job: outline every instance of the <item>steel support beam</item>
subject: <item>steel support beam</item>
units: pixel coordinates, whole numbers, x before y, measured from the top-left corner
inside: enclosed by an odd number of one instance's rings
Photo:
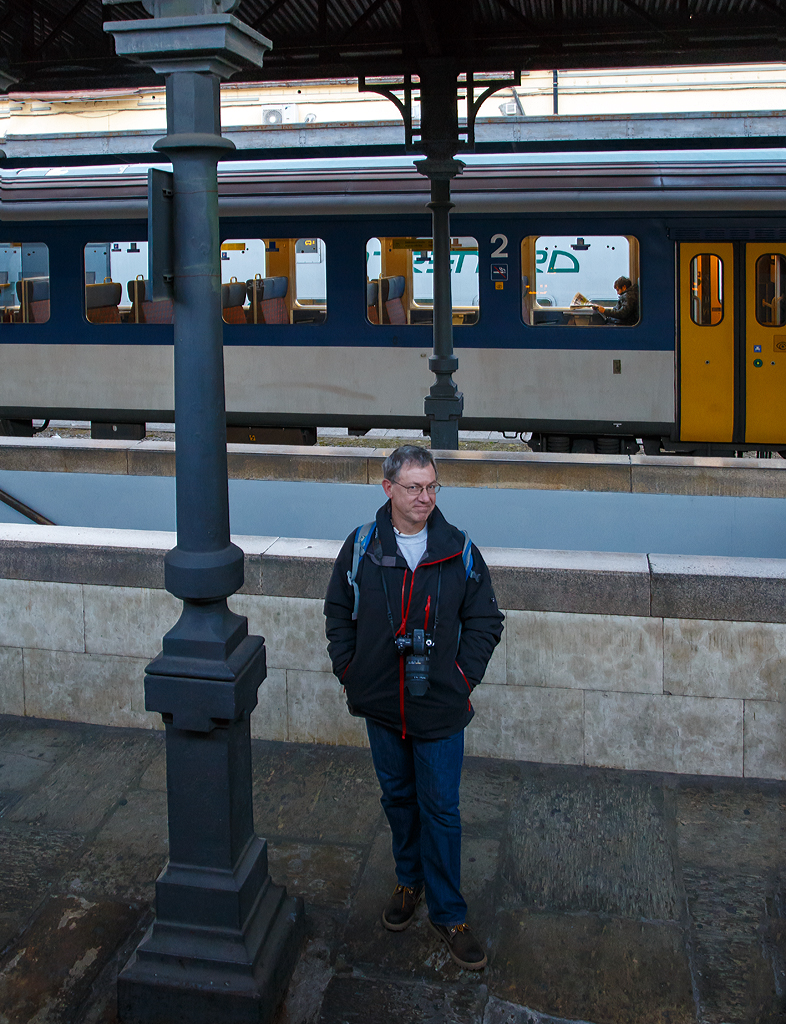
[[[153,147],[172,159],[174,183],[174,374],[175,378],[177,545],[165,558],[165,587],[184,602],[180,619],[163,639],[163,650],[145,670],[145,708],[161,713],[166,729],[169,861],[156,884],[156,920],[118,979],[118,1015],[123,1022],[211,1024],[218,1020],[263,1024],[272,1018],[297,960],[303,932],[303,905],[269,880],[266,844],[253,833],[249,718],[266,674],[264,638],[248,635],[247,619],[228,610],[227,598],[243,584],[243,552],[230,541],[229,522],[217,184],[217,161],[235,149],[220,133],[219,81],[250,60],[260,66],[269,42],[230,16],[233,0],[191,0],[192,15],[181,16],[185,1],[145,0],[153,19],[109,24],[118,51],[150,65],[166,79],[167,135]]]

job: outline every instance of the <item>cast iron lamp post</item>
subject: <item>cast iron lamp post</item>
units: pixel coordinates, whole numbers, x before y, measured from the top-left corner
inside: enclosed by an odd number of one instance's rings
[[[440,59],[420,62],[421,147],[426,154],[426,159],[415,163],[417,170],[429,178],[431,194],[433,261],[433,354],[429,360],[429,367],[436,377],[424,402],[424,412],[430,422],[431,447],[440,450],[458,450],[458,423],[464,409],[464,397],[451,377],[458,368],[458,359],[453,352],[453,329],[449,214],[454,205],[451,201],[451,179],[462,172],[464,164],[454,157],[458,144],[458,121],[456,75],[451,63]]]
[[[161,713],[166,729],[169,860],[156,885],[156,919],[118,980],[118,1013],[123,1022],[213,1024],[219,1020],[262,1024],[272,1018],[296,963],[303,932],[303,904],[270,882],[265,842],[253,833],[249,718],[266,674],[264,639],[248,635],[247,620],[229,610],[226,599],[244,583],[243,552],[230,541],[228,498],[217,179],[217,161],[235,148],[221,136],[219,84],[247,62],[259,67],[270,42],[230,15],[238,0],[142,0],[152,19],[108,23],[118,53],[144,62],[166,77],[167,135],[153,147],[169,156],[173,164],[174,276],[174,361],[176,441],[177,546],[165,556],[165,586],[184,603],[181,618],[163,639],[163,650],[146,669],[145,708]]]

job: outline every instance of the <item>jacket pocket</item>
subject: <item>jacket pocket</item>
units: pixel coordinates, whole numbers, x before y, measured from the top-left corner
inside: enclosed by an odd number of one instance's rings
[[[468,696],[473,691],[477,684],[477,681],[471,680],[465,673],[457,661],[454,662],[460,680],[459,689],[462,690],[462,684]]]

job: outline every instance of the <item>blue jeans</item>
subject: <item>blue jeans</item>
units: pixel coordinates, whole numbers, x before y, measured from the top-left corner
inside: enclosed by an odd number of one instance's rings
[[[451,926],[465,922],[467,907],[460,890],[461,827],[459,809],[459,788],[463,757],[464,735],[462,731],[448,738],[438,740],[402,739],[398,733],[367,720],[367,728],[373,761],[382,792],[381,802],[392,831],[392,845],[399,885],[415,887],[425,884],[429,916],[434,923]]]

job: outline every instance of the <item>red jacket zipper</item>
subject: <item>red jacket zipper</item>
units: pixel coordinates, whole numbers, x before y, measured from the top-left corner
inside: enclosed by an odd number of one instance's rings
[[[457,661],[455,661],[456,666],[465,682],[470,693],[472,692],[472,688],[469,683],[465,674],[459,665]],[[472,710],[471,699],[468,696],[468,706],[470,711]]]
[[[453,555],[430,563],[419,563],[412,572],[409,594],[406,611],[404,611],[404,595],[406,584],[407,568],[405,568],[405,575],[402,583],[401,602],[401,609],[402,617],[400,627],[395,636],[406,634],[406,623],[410,610],[414,584],[414,576],[418,568],[438,564],[457,556]],[[400,713],[402,725],[402,739],[406,739],[405,694],[405,666],[404,655],[401,653],[399,667],[399,687]],[[426,629],[430,604],[430,595],[426,607]]]

